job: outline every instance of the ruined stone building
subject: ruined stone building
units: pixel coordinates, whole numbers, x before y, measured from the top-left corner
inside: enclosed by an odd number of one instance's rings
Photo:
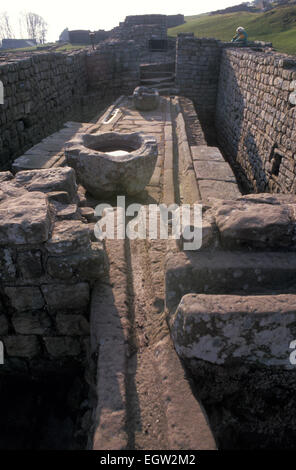
[[[185,33],[174,39],[167,36],[167,16],[161,15],[127,17],[107,38],[91,48],[60,53],[50,52],[0,54],[0,78],[5,93],[0,110],[0,448],[43,449],[161,449],[166,450],[295,448],[296,427],[295,400],[296,293],[295,289],[296,185],[296,60],[261,43],[239,47],[213,39],[201,39]],[[111,236],[104,237],[104,227],[111,227]],[[151,231],[152,221],[164,229]]]

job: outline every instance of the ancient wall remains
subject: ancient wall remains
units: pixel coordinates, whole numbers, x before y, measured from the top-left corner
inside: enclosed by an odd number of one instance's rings
[[[176,50],[176,85],[179,90],[179,94],[189,98],[194,101],[198,114],[202,121],[210,124],[214,122],[219,75],[221,49],[220,42],[214,39],[204,39],[196,38],[191,34],[178,34]]]
[[[176,14],[178,15],[167,15],[167,26],[168,28],[175,27],[179,25],[181,25],[185,23],[184,15],[180,14]]]
[[[19,172],[15,177],[9,172],[0,173],[1,188],[0,223],[0,338],[5,348],[5,364],[0,371],[31,372],[34,376],[51,369],[53,364],[62,366],[65,361],[85,362],[89,337],[89,311],[90,291],[92,284],[103,276],[106,268],[104,250],[100,242],[91,240],[92,232],[82,209],[80,209],[74,170],[68,167],[45,170],[38,170]]]
[[[257,192],[269,191],[276,192],[296,192],[295,166],[296,150],[296,128],[295,124],[296,108],[290,104],[289,99],[290,94],[296,87],[296,62],[286,56],[270,52],[257,52],[250,49],[224,49],[222,56],[218,95],[216,109],[216,125],[219,141],[231,163],[236,166],[238,173],[248,189]]]
[[[59,129],[66,120],[75,119],[80,108],[80,100],[87,88],[87,78],[84,52],[69,54],[55,53],[37,54],[27,59],[15,59],[0,63],[0,78],[4,86],[4,104],[0,106],[0,168],[5,169],[9,168],[14,158],[30,148],[44,137]]]
[[[98,90],[102,98],[107,96],[113,99],[123,94],[130,94],[139,83],[139,52],[140,48],[137,43],[131,40],[127,41],[118,41],[114,40],[99,45],[96,50],[88,53],[86,61],[88,77],[88,84],[93,90]]]

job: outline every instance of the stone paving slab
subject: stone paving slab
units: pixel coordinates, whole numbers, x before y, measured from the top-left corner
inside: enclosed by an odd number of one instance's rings
[[[296,336],[296,295],[291,294],[254,296],[189,294],[183,297],[171,324],[171,330],[174,344],[179,355],[183,360],[192,359],[200,359],[214,364],[223,365],[231,364],[234,360],[243,364],[254,364],[266,367],[280,367],[286,369],[293,369],[294,367],[289,360],[291,352],[289,346]]]
[[[220,151],[217,147],[211,147],[202,145],[200,146],[191,146],[191,148],[192,156],[193,160],[206,161],[212,161],[225,162],[225,161]]]
[[[15,171],[38,169],[44,169],[61,166],[66,162],[63,156],[65,143],[78,132],[85,130],[93,124],[89,123],[79,123],[70,121],[64,124],[65,128],[47,137],[27,151],[21,156],[14,161],[12,166]]]
[[[197,180],[207,180],[222,181],[236,183],[236,179],[234,174],[231,168],[228,163],[224,162],[216,161],[194,161],[194,167]]]
[[[190,293],[224,294],[245,293],[262,294],[273,291],[284,291],[292,287],[295,283],[296,253],[270,252],[238,252],[227,251],[205,252],[191,252],[187,251],[181,252],[174,252],[168,251],[166,266],[166,305],[169,311],[173,312],[184,295]]]
[[[224,199],[235,199],[241,195],[240,191],[239,191],[237,183],[229,181],[217,181],[210,179],[198,180],[199,192],[200,190],[202,200],[208,200],[209,198]]]

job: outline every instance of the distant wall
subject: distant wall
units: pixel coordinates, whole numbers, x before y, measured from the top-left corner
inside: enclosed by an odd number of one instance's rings
[[[13,49],[18,48],[33,47],[31,46],[37,45],[37,43],[36,39],[2,39],[2,48],[5,49]]]
[[[296,108],[289,103],[289,95],[296,85],[291,82],[296,79],[296,60],[271,52],[260,53],[250,50],[234,49],[225,49],[222,55],[218,95],[216,111],[216,126],[219,142],[231,162],[235,165],[242,180],[249,190],[260,192],[264,191],[296,193],[295,163],[296,157]]]
[[[220,42],[214,39],[200,39],[188,34],[179,34],[177,39],[176,62],[176,84],[180,91],[180,94],[193,100],[196,106],[197,112],[200,118],[205,122],[210,124],[214,122],[219,77],[219,73],[221,50]]]
[[[169,28],[181,25],[185,23],[184,15],[182,14],[179,14],[175,15],[167,15],[167,27]]]
[[[68,32],[69,36],[69,42],[72,44],[91,44],[90,35],[89,37],[90,30],[73,30]],[[98,43],[103,40],[107,39],[110,33],[106,31],[102,30],[97,30],[99,31],[95,31],[94,42],[94,43]]]

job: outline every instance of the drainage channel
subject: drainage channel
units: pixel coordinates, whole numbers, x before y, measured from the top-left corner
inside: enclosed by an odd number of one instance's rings
[[[164,267],[167,240],[155,239],[104,240],[109,263],[109,277],[104,286],[98,285],[93,292],[91,314],[92,347],[98,354],[97,393],[98,401],[96,410],[94,444],[94,449],[127,449],[162,450],[215,449],[216,445],[202,407],[193,395],[190,383],[172,344],[164,310]],[[164,142],[164,156],[159,158],[157,171],[152,180],[158,183],[161,193],[159,202],[173,203],[178,192],[178,173],[174,167],[179,157],[176,142],[175,130],[172,125],[170,99],[166,98],[166,121],[163,131],[168,138]],[[157,191],[148,188],[146,201],[141,198],[141,203],[145,205],[149,199],[149,194],[158,194]]]

